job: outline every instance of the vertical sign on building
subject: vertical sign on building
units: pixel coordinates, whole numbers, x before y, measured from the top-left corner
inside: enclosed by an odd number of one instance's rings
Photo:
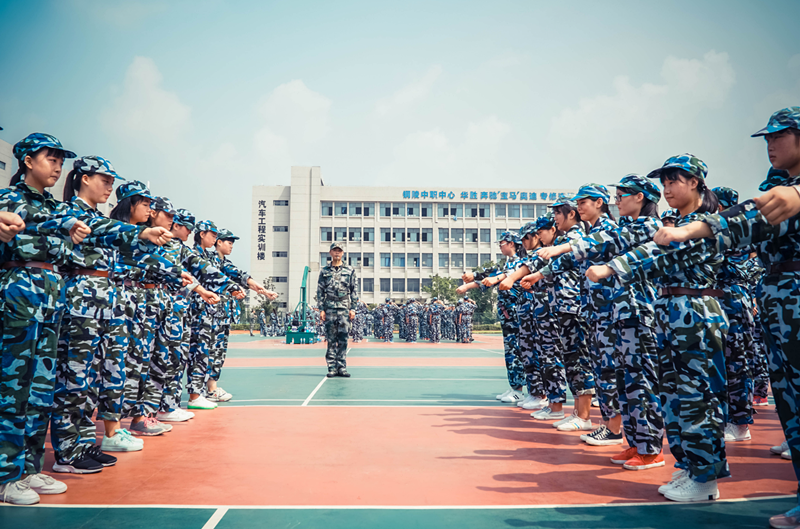
[[[265,260],[266,242],[266,201],[260,200],[258,203],[258,217],[259,221],[257,231],[257,249],[256,256],[257,260],[261,261]]]

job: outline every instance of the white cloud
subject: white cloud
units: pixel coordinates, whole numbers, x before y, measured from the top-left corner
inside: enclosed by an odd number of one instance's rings
[[[422,78],[408,84],[400,89],[390,96],[378,100],[375,106],[373,113],[375,116],[381,118],[401,112],[427,96],[431,88],[441,74],[442,70],[441,66],[433,64]]]

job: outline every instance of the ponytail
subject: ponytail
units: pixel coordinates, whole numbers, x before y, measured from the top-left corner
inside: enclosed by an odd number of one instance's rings
[[[602,214],[606,214],[613,222],[615,219],[613,215],[610,210],[608,203],[604,201],[600,209]]]
[[[12,177],[9,185],[14,186],[20,183],[25,172],[25,167],[23,163],[20,163],[19,167],[16,173]]]
[[[82,174],[77,171],[78,170],[73,169],[68,175],[65,184],[63,192],[63,202],[69,202],[72,197],[80,190],[82,179]]]
[[[195,233],[194,236],[195,245],[200,246],[201,246],[201,236],[199,231]]]

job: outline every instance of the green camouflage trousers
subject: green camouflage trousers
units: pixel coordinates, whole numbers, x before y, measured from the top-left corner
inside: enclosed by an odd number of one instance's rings
[[[325,327],[327,344],[326,361],[329,369],[337,369],[346,367],[346,355],[350,323],[349,318],[349,310],[345,309],[331,309],[325,311]]]

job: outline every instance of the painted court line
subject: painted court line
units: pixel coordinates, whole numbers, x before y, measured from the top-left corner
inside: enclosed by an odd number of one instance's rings
[[[433,378],[376,378],[354,377],[350,381],[506,381],[506,378]]]
[[[327,376],[322,379],[316,387],[300,406],[307,406],[310,401],[313,397],[319,390],[325,382],[327,380]]]
[[[483,349],[479,349],[479,350],[489,352],[495,354],[504,355],[504,352],[496,351],[485,349],[481,348]]]
[[[202,529],[214,529],[225,514],[228,510],[228,508],[222,507],[217,509],[207,522],[204,525]]]

